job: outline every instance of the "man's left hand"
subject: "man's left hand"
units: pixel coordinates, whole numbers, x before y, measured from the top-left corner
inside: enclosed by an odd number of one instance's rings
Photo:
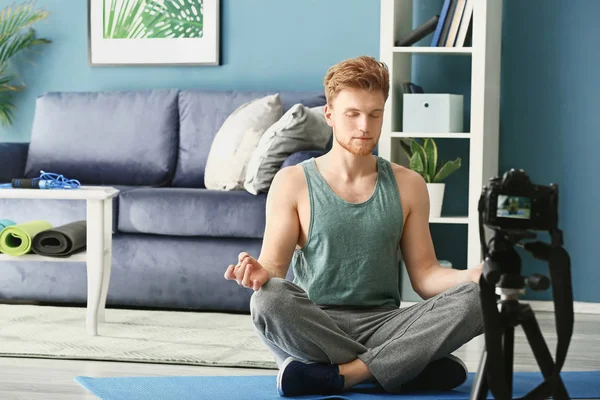
[[[469,281],[473,281],[474,282],[479,283],[480,277],[482,272],[483,264],[483,263],[480,264],[467,270],[468,277]]]

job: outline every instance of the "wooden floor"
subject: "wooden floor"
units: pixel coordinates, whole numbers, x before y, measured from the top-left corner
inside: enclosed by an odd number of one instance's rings
[[[270,370],[204,367],[114,362],[15,358],[0,358],[0,400],[36,400],[40,399],[53,400],[97,399],[73,381],[74,376],[81,375],[98,377],[121,376],[165,376],[198,375],[275,375],[278,371]],[[586,314],[577,314],[575,326],[565,370],[600,370],[600,315]],[[539,371],[524,337],[521,328],[516,329],[514,369],[518,371]],[[463,359],[471,371],[476,371],[483,343],[483,337],[478,337],[454,353]],[[538,312],[536,315],[552,353],[555,354],[556,336],[552,314]]]

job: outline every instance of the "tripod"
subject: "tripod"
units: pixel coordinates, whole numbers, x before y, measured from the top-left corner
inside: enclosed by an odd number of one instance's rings
[[[514,331],[517,326],[521,325],[544,378],[543,382],[523,397],[523,399],[543,399],[551,396],[555,399],[569,399],[569,395],[559,374],[565,359],[573,327],[573,314],[569,255],[562,247],[562,234],[559,229],[552,232],[552,246],[542,242],[526,243],[523,247],[537,258],[548,261],[552,279],[558,338],[556,364],[553,359],[531,307],[518,301],[518,297],[524,293],[526,286],[534,290],[547,290],[551,281],[541,274],[534,274],[528,278],[521,276],[521,259],[513,247],[522,239],[536,236],[528,231],[506,232],[498,230],[492,241],[491,251],[485,260],[480,283],[486,347],[482,354],[478,370],[473,385],[470,400],[486,399],[490,388],[495,399],[512,399],[513,388]],[[501,296],[499,302],[495,295]]]

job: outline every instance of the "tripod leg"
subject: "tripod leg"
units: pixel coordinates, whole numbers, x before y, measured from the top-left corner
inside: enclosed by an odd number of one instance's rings
[[[507,379],[507,388],[508,392],[512,395],[513,391],[513,371],[514,349],[514,327],[510,326],[505,329],[503,341],[503,350],[505,358],[505,372]]]
[[[524,305],[522,309],[523,320],[521,322],[522,326],[540,369],[545,379],[553,375],[555,364],[549,349],[543,337],[541,330],[533,312],[529,305]],[[569,399],[569,396],[560,375],[555,383],[555,389],[556,393],[547,393],[547,395],[553,395],[555,399],[560,400]]]
[[[470,400],[485,400],[488,394],[487,373],[487,351],[483,350],[480,362],[477,373],[476,373],[471,392]]]

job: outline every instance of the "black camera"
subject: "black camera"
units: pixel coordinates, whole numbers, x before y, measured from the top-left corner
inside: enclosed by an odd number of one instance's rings
[[[558,188],[555,183],[548,186],[535,185],[531,182],[527,173],[520,169],[511,169],[504,174],[502,178],[498,177],[491,178],[489,186],[484,187],[479,201],[479,212],[485,225],[497,229],[523,231],[533,230],[542,231],[549,231],[557,226],[558,220]]]

